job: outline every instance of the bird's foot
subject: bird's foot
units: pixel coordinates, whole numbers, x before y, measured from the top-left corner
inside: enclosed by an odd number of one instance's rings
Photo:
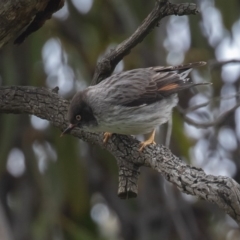
[[[155,135],[155,131],[154,129],[150,136],[148,140],[147,138],[147,140],[140,143],[140,147],[139,150],[141,153],[143,149],[147,146],[151,144],[155,145],[156,143],[154,140]]]
[[[111,136],[112,136],[112,133],[106,132],[104,134],[103,143],[106,144]]]
[[[151,144],[156,145],[156,142],[153,140],[154,141],[150,140],[146,140],[148,141],[141,142],[140,145],[139,151],[142,152],[142,151],[146,146],[151,145]]]

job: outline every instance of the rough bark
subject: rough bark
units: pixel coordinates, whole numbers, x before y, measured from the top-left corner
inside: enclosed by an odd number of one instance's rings
[[[233,179],[226,177],[208,175],[201,169],[190,166],[183,162],[177,157],[171,153],[169,149],[162,145],[148,146],[143,152],[139,152],[139,142],[135,139],[129,136],[117,135],[113,135],[107,145],[103,145],[103,134],[97,134],[84,132],[79,129],[75,129],[70,133],[74,136],[91,143],[97,144],[106,149],[114,155],[117,161],[119,168],[119,186],[118,195],[122,198],[137,197],[137,183],[140,167],[144,166],[153,168],[162,174],[166,180],[176,185],[180,191],[193,195],[214,203],[240,223],[240,186]],[[70,102],[58,96],[55,90],[51,91],[44,88],[16,86],[9,87],[0,87],[0,113],[25,114],[32,114],[44,119],[48,120],[55,126],[63,130],[68,124],[66,117],[67,109]],[[110,75],[117,63],[153,29],[157,24],[159,20],[165,16],[173,14],[178,15],[195,14],[198,12],[195,4],[172,4],[167,1],[157,1],[154,9],[132,36],[119,45],[118,47],[98,62],[94,76],[93,84],[99,82],[106,77]],[[15,35],[22,28],[19,26],[12,26],[7,20],[4,26],[4,23],[0,25],[0,47]],[[27,14],[25,24],[32,18]],[[16,15],[11,18],[15,19]],[[18,24],[23,26],[24,24]]]
[[[64,0],[57,0],[53,1],[49,0],[37,0],[33,1],[29,0],[23,0],[19,1],[13,0],[1,0],[0,3],[0,48],[8,42],[13,39],[17,38],[14,42],[18,44],[23,42],[28,35],[37,30],[43,25],[46,20],[50,18],[53,13],[63,6]]]
[[[139,141],[131,137],[122,135],[113,135],[106,146],[103,143],[103,135],[81,131],[80,129],[76,129],[70,134],[85,141],[99,145],[113,154],[117,160],[119,168],[119,184],[118,195],[122,198],[137,197],[137,182],[139,174],[139,168],[143,166],[153,168],[162,174],[166,180],[176,185],[180,191],[196,196],[200,198],[214,203],[240,223],[240,185],[232,179],[227,177],[207,175],[202,169],[188,165],[172,153],[169,149],[162,145],[148,146],[143,152],[139,152]],[[36,115],[41,118],[49,120],[54,125],[62,130],[68,125],[66,115],[69,102],[59,96],[53,91],[43,88],[24,86],[12,87],[0,87],[0,113],[8,113],[21,114],[23,113]]]

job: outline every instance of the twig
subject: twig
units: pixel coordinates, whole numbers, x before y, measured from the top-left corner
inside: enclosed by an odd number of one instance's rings
[[[186,113],[192,112],[198,109],[209,105],[211,102],[230,99],[236,97],[240,95],[240,91],[235,94],[226,96],[217,97],[213,98],[206,102],[201,104],[195,105],[186,109],[184,109],[180,106],[178,104],[177,108],[180,113],[183,117],[185,121],[189,124],[194,126],[198,128],[205,128],[210,127],[215,125],[219,125],[224,121],[224,117],[225,118],[234,111],[240,106],[240,103],[235,106],[222,114],[219,118],[214,121],[209,122],[205,123],[200,123],[186,116],[188,114]]]
[[[206,128],[214,126],[218,126],[222,124],[227,117],[239,107],[240,107],[240,103],[239,103],[233,107],[219,116],[216,120],[204,123],[197,122],[186,115],[184,110],[179,106],[177,108],[180,113],[183,117],[185,121],[189,124],[194,126],[198,128]]]
[[[137,29],[130,37],[121,43],[114,49],[105,55],[97,64],[91,85],[97,84],[102,80],[111,75],[115,67],[123,58],[125,56],[129,54],[132,48],[133,48],[144,39],[155,26],[157,26],[158,22],[163,18],[170,15],[180,15],[178,16],[185,15],[196,14],[199,12],[197,8],[196,4],[188,3],[177,4],[173,4],[167,1],[157,1],[153,10],[152,11]]]
[[[209,105],[210,103],[215,102],[222,100],[225,100],[240,96],[240,92],[238,92],[235,94],[224,96],[220,96],[212,98],[208,101],[207,101],[204,103],[195,105],[183,110],[182,108],[178,109],[183,113],[186,114],[190,112],[194,111],[198,109]]]
[[[220,68],[224,65],[228,64],[235,63],[239,64],[240,63],[240,59],[231,59],[233,60],[220,61],[212,60],[208,61],[209,68],[212,70],[215,69]]]

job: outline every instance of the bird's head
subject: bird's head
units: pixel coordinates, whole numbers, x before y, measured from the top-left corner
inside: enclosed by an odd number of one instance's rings
[[[68,111],[68,118],[69,124],[67,128],[62,132],[61,136],[69,132],[76,127],[82,128],[92,126],[97,124],[97,121],[90,106],[89,105],[86,101],[87,96],[86,95],[86,91],[82,91],[75,94],[70,104]]]

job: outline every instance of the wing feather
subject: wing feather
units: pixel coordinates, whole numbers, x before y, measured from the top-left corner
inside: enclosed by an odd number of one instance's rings
[[[182,90],[198,85],[207,84],[205,83],[196,84],[189,81],[188,75],[192,69],[192,67],[197,67],[202,66],[206,64],[205,62],[197,62],[184,65],[174,66],[170,66],[164,67],[160,66],[148,68],[136,69],[112,75],[97,85],[90,88],[95,88],[94,95],[101,94],[101,98],[98,99],[104,99],[116,105],[129,106],[129,107],[140,106],[144,104],[150,104],[160,100],[172,94],[177,93]]]

